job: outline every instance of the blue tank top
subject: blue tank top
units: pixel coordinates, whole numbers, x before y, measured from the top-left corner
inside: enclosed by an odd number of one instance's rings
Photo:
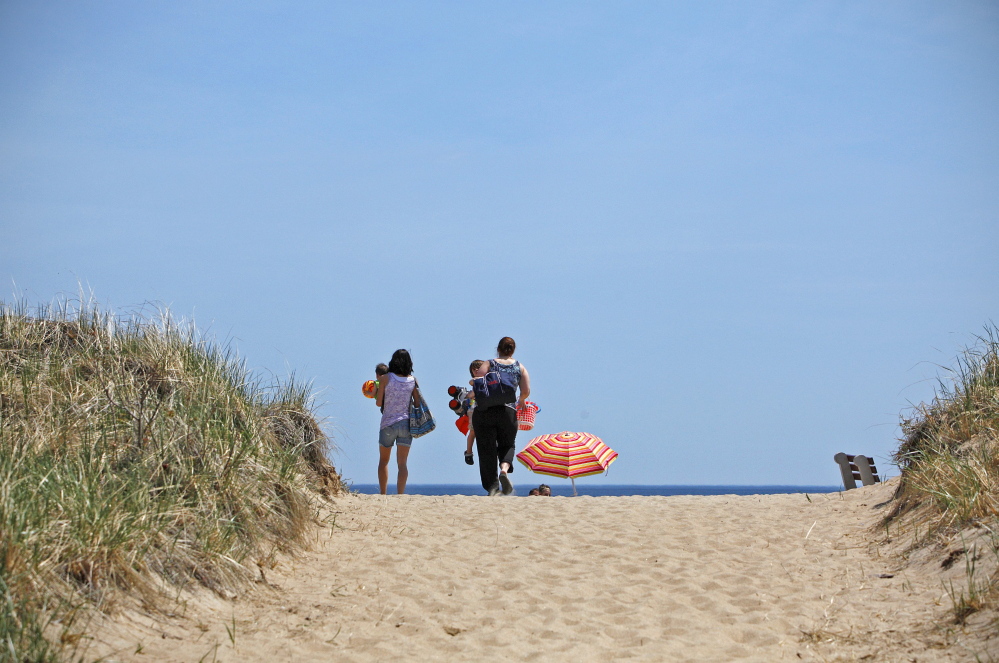
[[[502,364],[493,359],[490,359],[490,370],[506,374],[512,379],[513,383],[519,386],[521,381],[521,365],[515,360],[513,364]],[[514,402],[505,404],[506,407],[516,409],[517,404],[515,400]]]

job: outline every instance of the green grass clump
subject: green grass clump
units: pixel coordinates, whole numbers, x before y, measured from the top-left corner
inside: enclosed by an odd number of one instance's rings
[[[168,315],[119,317],[90,305],[46,307],[31,312],[25,304],[0,304],[0,661],[57,660],[80,638],[80,616],[92,608],[107,609],[118,590],[127,589],[154,603],[166,587],[197,583],[227,596],[256,574],[254,564],[267,564],[274,552],[299,545],[313,514],[315,496],[341,492],[339,477],[327,459],[328,440],[316,421],[307,389],[294,382],[268,387],[252,375],[230,349],[208,342],[190,325],[176,324]]]

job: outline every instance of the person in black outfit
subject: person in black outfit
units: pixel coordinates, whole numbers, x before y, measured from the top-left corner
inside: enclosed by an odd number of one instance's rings
[[[523,407],[530,393],[530,378],[526,367],[512,357],[517,346],[512,338],[504,337],[498,344],[497,359],[490,360],[490,371],[512,374],[518,386],[518,398],[516,402],[484,407],[477,405],[472,415],[472,425],[475,431],[480,474],[482,486],[491,496],[500,493],[507,495],[513,494],[513,486],[508,476],[512,471],[515,452],[515,441],[518,428],[516,416],[516,407]]]

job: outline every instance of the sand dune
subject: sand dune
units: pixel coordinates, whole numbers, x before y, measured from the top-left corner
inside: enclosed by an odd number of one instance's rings
[[[396,496],[351,496],[338,499],[313,549],[266,572],[266,581],[232,602],[207,594],[186,597],[176,616],[154,618],[137,611],[118,616],[101,632],[90,653],[126,661],[268,661],[481,660],[488,656],[537,661],[626,659],[676,661],[872,660],[925,661],[974,660],[968,647],[982,649],[984,641],[948,623],[950,601],[934,564],[899,572],[899,559],[881,554],[869,530],[893,490],[887,485],[828,495],[527,498]]]

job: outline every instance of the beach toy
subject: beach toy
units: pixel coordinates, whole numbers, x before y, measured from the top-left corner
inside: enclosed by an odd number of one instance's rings
[[[448,394],[453,397],[449,402],[449,407],[459,417],[466,415],[471,406],[470,392],[467,388],[459,387],[453,385],[448,388]]]
[[[516,412],[518,425],[518,429],[525,431],[532,430],[535,424],[535,419],[536,415],[540,410],[536,403],[526,400],[524,408],[518,408]]]
[[[362,393],[365,397],[370,398],[375,398],[378,381],[369,379],[363,383],[362,388]]]

